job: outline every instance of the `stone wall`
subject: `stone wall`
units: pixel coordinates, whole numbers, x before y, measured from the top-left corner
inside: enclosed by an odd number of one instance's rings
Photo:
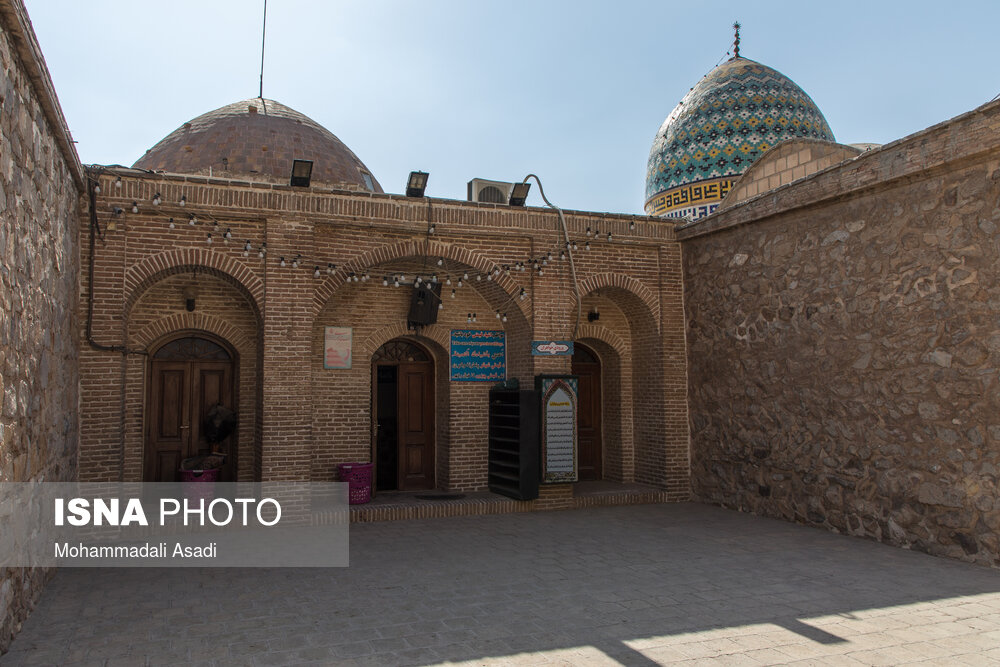
[[[76,339],[78,317],[75,310],[78,273],[76,222],[81,181],[79,163],[71,149],[45,67],[20,2],[0,2],[0,196],[0,418],[0,482],[65,481],[76,479],[78,377]],[[42,569],[0,568],[0,653],[4,652],[33,606],[49,572]]]
[[[1000,131],[1000,104],[991,104],[679,230],[684,252],[694,493],[701,500],[956,558],[1000,565],[1000,376]]]

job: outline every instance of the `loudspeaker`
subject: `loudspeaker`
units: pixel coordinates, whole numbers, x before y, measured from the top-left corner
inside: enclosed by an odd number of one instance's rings
[[[424,326],[436,323],[439,308],[441,287],[439,283],[431,287],[423,285],[412,290],[410,307],[408,317],[408,325]]]

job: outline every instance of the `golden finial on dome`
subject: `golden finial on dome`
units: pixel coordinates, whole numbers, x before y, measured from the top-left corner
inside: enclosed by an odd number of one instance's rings
[[[734,57],[739,59],[740,55],[740,31],[741,25],[738,21],[733,23],[733,27],[735,32],[734,51]]]

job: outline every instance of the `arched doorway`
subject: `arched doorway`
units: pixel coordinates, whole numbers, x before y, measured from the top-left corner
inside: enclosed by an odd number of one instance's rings
[[[572,374],[578,376],[578,407],[577,420],[578,442],[578,474],[580,480],[601,480],[603,475],[602,415],[601,378],[601,366],[599,358],[593,350],[576,341],[572,361]]]
[[[164,342],[151,354],[148,381],[148,408],[143,467],[143,480],[149,482],[176,482],[182,460],[220,450],[228,455],[220,476],[220,481],[235,481],[237,436],[235,431],[219,443],[209,443],[205,433],[206,415],[215,406],[219,404],[234,411],[238,409],[236,374],[236,354],[224,341],[204,333],[186,332]]]
[[[434,364],[430,353],[410,340],[394,339],[377,350],[372,359],[373,408],[372,412],[376,470],[376,489],[381,490],[423,490],[435,488],[434,385]]]

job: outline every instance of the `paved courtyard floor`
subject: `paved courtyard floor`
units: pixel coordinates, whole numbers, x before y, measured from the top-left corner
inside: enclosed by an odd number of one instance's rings
[[[668,504],[351,525],[351,567],[334,569],[65,569],[58,571],[0,665],[119,665],[168,664],[261,665],[314,664],[354,665],[447,664],[490,665],[635,665],[914,664],[1000,664],[1000,572],[813,529],[695,504]]]

